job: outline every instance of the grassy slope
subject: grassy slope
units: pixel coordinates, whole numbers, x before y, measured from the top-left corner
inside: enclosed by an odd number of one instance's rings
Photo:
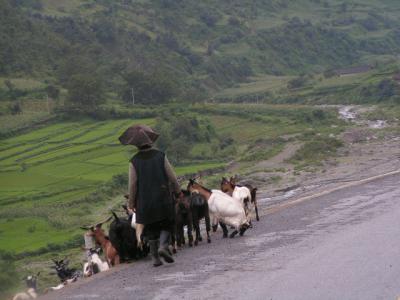
[[[265,76],[253,77],[251,82],[239,84],[232,88],[225,89],[219,92],[215,98],[225,102],[245,102],[294,103],[323,104],[351,104],[376,103],[382,101],[390,101],[390,98],[385,98],[379,99],[375,94],[367,95],[362,95],[362,90],[377,86],[384,80],[393,81],[393,77],[399,72],[400,66],[398,62],[391,59],[382,62],[367,72],[342,76],[335,76],[326,78],[323,74],[319,74],[309,77],[303,87],[295,89],[288,89],[288,82],[295,76]],[[395,95],[399,94],[398,90]]]
[[[398,50],[394,34],[397,27],[400,5],[399,1],[355,0],[348,3],[340,0],[318,1],[308,0],[292,1],[275,0],[263,1],[240,1],[232,3],[209,1],[202,2],[192,1],[177,4],[173,1],[137,1],[127,4],[122,1],[116,1],[112,4],[106,1],[59,0],[61,1],[42,1],[42,9],[34,12],[45,16],[70,17],[83,17],[89,24],[99,24],[110,21],[115,28],[121,27],[133,34],[144,34],[146,38],[134,35],[135,45],[129,44],[126,35],[117,36],[112,47],[106,43],[96,40],[104,55],[98,60],[127,65],[127,61],[110,59],[110,53],[145,66],[170,64],[167,68],[174,72],[174,76],[185,78],[185,84],[191,82],[202,83],[213,90],[228,86],[231,88],[245,80],[237,66],[241,60],[252,69],[253,75],[248,80],[255,83],[241,86],[241,94],[249,94],[266,90],[276,91],[285,86],[288,77],[271,78],[271,74],[293,75],[303,72],[320,72],[327,68],[354,63],[373,63],[382,59],[393,58]],[[12,79],[17,88],[35,91],[44,86],[44,79],[48,80],[54,74],[46,73],[44,77],[34,75],[40,82],[29,79]],[[310,22],[311,26],[286,27],[292,18],[297,18],[303,22]],[[207,26],[202,18],[208,14],[215,15],[216,24]],[[192,54],[201,57],[200,63],[192,65],[189,61]],[[215,43],[215,49],[211,55],[207,54],[207,46]],[[357,54],[353,57],[346,58],[348,52],[345,48]],[[236,92],[228,89],[224,95],[229,97]],[[368,19],[373,26],[368,31],[365,27]],[[41,93],[34,93],[28,97],[43,97]],[[0,89],[4,88],[4,78],[0,78]],[[235,17],[240,23],[228,23]],[[88,39],[95,39],[96,34],[89,35]],[[70,33],[66,32],[62,38],[68,38]],[[26,11],[32,12],[32,8],[24,7]],[[383,46],[369,47],[373,44],[380,44]],[[335,41],[335,45],[328,44],[330,40]],[[358,44],[362,41],[366,42],[364,46]],[[173,38],[168,43],[168,35]],[[328,30],[333,30],[335,34],[331,34]],[[101,65],[106,69],[111,66]],[[326,30],[322,33],[318,28]],[[336,34],[343,34],[348,38]]]
[[[66,241],[77,232],[77,224],[89,221],[92,217],[84,218],[88,208],[83,202],[84,213],[79,212],[80,206],[75,205],[76,200],[96,190],[105,182],[110,180],[113,175],[126,172],[128,159],[133,155],[133,148],[120,146],[116,139],[129,124],[137,122],[153,125],[154,119],[142,119],[140,120],[126,120],[95,122],[89,120],[76,122],[64,122],[55,124],[12,138],[1,141],[0,150],[0,213],[2,220],[0,224],[0,249],[19,252],[35,250],[48,244]],[[176,169],[178,174],[198,172],[198,170],[219,167],[220,163],[206,163]],[[68,210],[68,215],[60,207],[69,205],[71,202],[72,210]],[[29,239],[20,240],[21,233],[29,235]],[[47,239],[39,238],[47,233]]]

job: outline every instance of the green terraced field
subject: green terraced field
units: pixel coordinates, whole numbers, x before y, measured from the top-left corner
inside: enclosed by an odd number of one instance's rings
[[[0,249],[19,253],[27,251],[35,251],[50,244],[65,243],[75,235],[80,233],[79,225],[91,222],[96,216],[103,215],[109,210],[108,206],[103,203],[86,203],[82,200],[91,193],[98,190],[116,174],[123,174],[127,172],[128,162],[134,152],[134,148],[120,145],[117,138],[127,127],[135,123],[155,125],[155,119],[94,121],[88,120],[55,123],[12,138],[0,140]],[[222,166],[226,163],[204,163],[175,168],[179,175]]]

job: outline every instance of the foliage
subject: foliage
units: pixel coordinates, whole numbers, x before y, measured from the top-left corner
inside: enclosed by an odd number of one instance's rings
[[[77,74],[72,76],[69,80],[67,84],[68,92],[68,100],[73,104],[86,109],[91,109],[96,108],[99,104],[104,103],[105,99],[103,82],[102,82],[101,78],[92,73],[92,75],[86,74]]]
[[[5,297],[7,292],[11,291],[15,287],[19,284],[20,279],[17,274],[15,265],[14,261],[14,257],[12,254],[2,251],[0,251],[0,297]]]
[[[321,164],[321,161],[327,158],[332,156],[336,153],[337,149],[343,146],[343,142],[335,138],[323,136],[319,135],[319,136],[312,135],[310,140],[307,140],[304,145],[300,148],[290,160],[290,162],[294,163],[300,168],[306,166],[316,165]]]
[[[213,139],[218,139],[215,130],[210,121],[204,118],[200,118],[196,115],[187,113],[183,114],[175,114],[166,112],[159,118],[155,127],[157,132],[159,132],[160,136],[157,142],[157,146],[162,150],[166,152],[173,163],[181,163],[186,159],[190,158],[190,154],[191,150],[196,143],[211,143]]]
[[[52,99],[58,99],[60,94],[60,89],[57,87],[53,85],[48,85],[45,89],[46,92],[49,98],[50,97]]]
[[[148,74],[135,70],[124,76],[125,82],[124,91],[123,89],[122,96],[123,100],[128,103],[132,103],[134,98],[134,103],[145,104],[162,104],[171,101],[174,97],[178,95],[178,88],[177,83],[173,80],[169,74],[159,71]]]
[[[359,63],[364,58],[372,54],[380,56],[396,54],[400,49],[400,41],[397,28],[399,23],[393,12],[386,12],[385,4],[363,1],[364,9],[357,10],[357,6],[331,0],[325,1],[303,0],[300,6],[295,1],[265,0],[252,1],[246,0],[229,4],[225,1],[212,2],[159,0],[155,1],[69,1],[67,5],[55,5],[48,1],[26,0],[22,1],[0,0],[0,25],[2,29],[0,40],[0,76],[13,77],[49,78],[54,85],[66,88],[74,84],[67,82],[74,76],[88,76],[86,65],[96,63],[93,69],[102,83],[106,93],[118,93],[129,103],[132,87],[136,84],[138,103],[165,103],[188,93],[207,93],[247,81],[254,75],[260,74],[285,75],[320,72]],[[26,92],[16,88],[0,90],[0,98],[5,92],[7,100],[26,96]],[[134,70],[147,80],[126,76]],[[399,5],[392,3],[394,13]],[[197,100],[202,97],[190,97]],[[149,92],[150,85],[154,92]]]
[[[360,95],[366,100],[370,100],[370,99],[381,102],[383,101],[387,101],[391,99],[395,96],[400,96],[400,89],[397,83],[394,81],[390,79],[384,79],[375,84],[362,87],[360,91]],[[396,99],[397,102],[400,99]]]
[[[307,82],[307,78],[304,76],[300,76],[298,77],[293,79],[289,81],[287,85],[288,89],[295,89],[303,87]]]

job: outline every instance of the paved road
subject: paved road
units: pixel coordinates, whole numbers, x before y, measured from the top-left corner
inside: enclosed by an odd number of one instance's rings
[[[105,274],[103,273],[56,293],[48,295],[46,299],[319,299],[397,299],[400,293],[400,174],[358,186],[348,188],[285,208],[265,216],[250,230],[244,236],[233,239],[222,239],[220,232],[213,236],[212,245],[202,244],[194,249],[185,249],[178,253],[175,264],[155,268],[151,267],[150,260],[123,266]]]

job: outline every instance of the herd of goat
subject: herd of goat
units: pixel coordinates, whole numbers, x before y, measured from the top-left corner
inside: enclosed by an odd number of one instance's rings
[[[172,232],[170,244],[171,252],[176,253],[178,248],[185,244],[184,227],[186,226],[187,238],[189,246],[197,245],[202,239],[200,231],[200,220],[204,219],[208,243],[211,243],[210,230],[216,231],[219,224],[222,229],[224,238],[228,237],[232,238],[238,234],[243,235],[246,230],[252,226],[251,222],[254,216],[258,222],[259,218],[256,197],[257,189],[249,185],[241,186],[236,184],[235,178],[231,177],[230,179],[222,178],[220,190],[211,190],[204,187],[191,178],[186,190],[183,190],[181,195],[175,199],[175,232]],[[48,288],[45,292],[60,289],[82,277],[88,277],[100,272],[105,271],[114,266],[124,262],[140,259],[146,257],[150,251],[146,237],[146,229],[144,225],[135,223],[135,215],[129,214],[127,207],[123,205],[127,217],[118,217],[113,211],[111,217],[95,225],[80,228],[85,229],[85,249],[87,258],[82,271],[69,267],[69,262],[66,258],[61,260],[53,260],[53,267],[61,283],[57,286]],[[37,288],[36,283],[39,274],[25,278],[28,288],[26,292],[19,293],[14,296],[13,300],[35,299],[37,295]],[[101,225],[112,220],[107,237]],[[104,253],[105,261],[100,258],[100,252]],[[234,229],[230,235],[228,231],[228,226]],[[193,229],[196,233],[193,238]]]

